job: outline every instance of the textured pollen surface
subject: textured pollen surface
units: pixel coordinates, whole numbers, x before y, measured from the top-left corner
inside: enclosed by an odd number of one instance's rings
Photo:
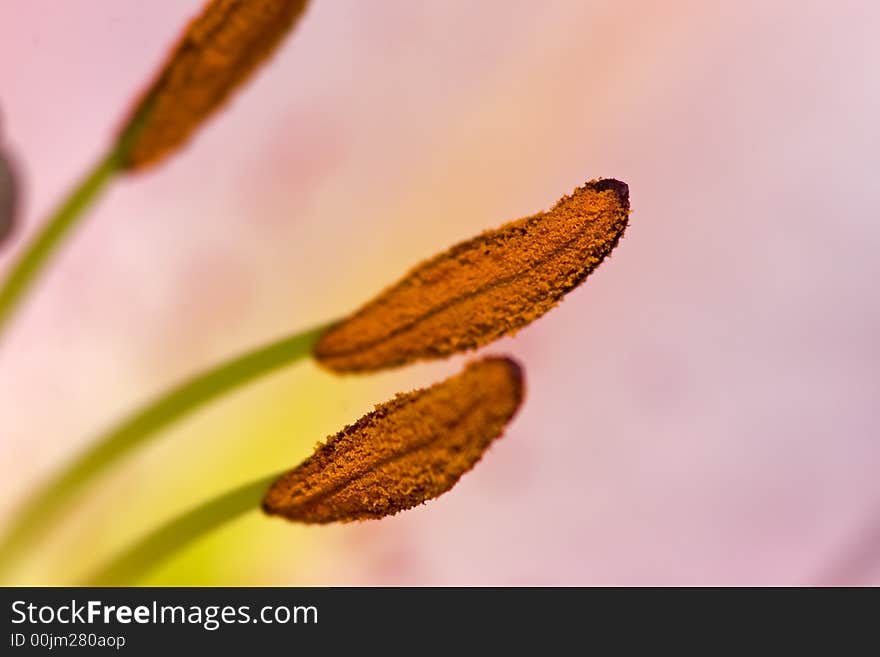
[[[404,364],[415,360],[436,358],[479,347],[521,328],[550,310],[565,294],[584,280],[614,248],[627,225],[629,210],[628,188],[624,183],[611,179],[591,181],[560,200],[551,210],[511,222],[458,245],[420,265],[349,318],[330,328],[317,343],[313,354],[321,364],[337,372],[371,371]]]
[[[383,404],[318,447],[315,453],[299,466],[281,477],[271,486],[262,504],[267,513],[306,523],[321,523],[379,518],[416,506],[451,489],[461,476],[477,463],[490,443],[499,436],[520,405],[524,393],[521,368],[511,359],[492,357],[468,365],[463,372],[431,387],[400,395]]]
[[[307,4],[307,0],[212,0],[198,17],[192,21],[155,82],[144,95],[122,134],[137,124],[136,133],[125,154],[125,167],[131,169],[139,169],[155,163],[181,146],[207,117],[222,105],[229,95],[274,51]]]

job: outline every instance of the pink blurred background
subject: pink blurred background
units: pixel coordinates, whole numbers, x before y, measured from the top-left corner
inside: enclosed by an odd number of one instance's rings
[[[878,363],[880,246],[878,159],[880,151],[880,4],[853,0],[818,2],[365,2],[315,0],[299,28],[268,67],[179,156],[153,172],[119,182],[68,244],[0,348],[0,513],[4,522],[29,490],[109,422],[188,374],[248,347],[351,311],[419,260],[483,229],[540,210],[589,178],[618,177],[631,185],[631,228],[608,263],[544,319],[486,351],[511,353],[526,364],[528,402],[503,439],[450,494],[419,508],[379,522],[315,528],[293,526],[253,514],[195,546],[149,578],[153,584],[477,585],[662,584],[880,584],[880,428]],[[462,358],[367,377],[337,379],[305,363],[236,393],[177,427],[93,491],[19,580],[32,583],[66,583],[161,521],[226,487],[296,463],[320,440],[398,391],[431,383],[460,368]],[[0,105],[4,134],[26,181],[22,229],[0,256],[2,270],[70,186],[104,149],[134,96],[146,83],[200,0],[8,0],[0,4]]]

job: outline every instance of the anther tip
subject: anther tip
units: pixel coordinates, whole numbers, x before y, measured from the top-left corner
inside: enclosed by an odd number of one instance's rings
[[[616,193],[624,206],[629,207],[629,188],[627,184],[617,179],[610,178],[606,179],[600,179],[587,184],[588,187],[598,192],[610,190]]]

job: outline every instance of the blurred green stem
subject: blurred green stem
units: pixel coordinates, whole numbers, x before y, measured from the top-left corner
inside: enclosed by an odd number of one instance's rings
[[[206,403],[260,376],[309,356],[314,344],[328,325],[324,325],[287,337],[251,351],[206,371],[179,385],[128,417],[98,439],[84,452],[29,498],[13,520],[0,544],[0,577],[11,567],[12,563],[38,541],[55,522],[63,510],[73,502],[75,495],[88,483],[121,459],[147,443],[154,434]]]
[[[13,266],[0,292],[0,336],[2,334],[30,287],[34,284],[54,253],[69,233],[85,215],[84,211],[92,204],[120,170],[122,165],[124,145],[121,141],[105,158],[100,161],[72,191]]]
[[[52,256],[64,239],[83,218],[87,209],[108,186],[115,176],[125,170],[127,153],[145,126],[147,117],[152,107],[152,101],[148,100],[141,105],[118,136],[109,153],[94,166],[71,192],[15,263],[0,291],[0,339],[10,320],[31,287],[48,264]]]
[[[196,539],[249,512],[257,510],[267,489],[282,473],[276,473],[270,476],[258,479],[212,499],[173,519],[135,543],[85,581],[85,586],[122,586],[134,584],[151,570]]]

